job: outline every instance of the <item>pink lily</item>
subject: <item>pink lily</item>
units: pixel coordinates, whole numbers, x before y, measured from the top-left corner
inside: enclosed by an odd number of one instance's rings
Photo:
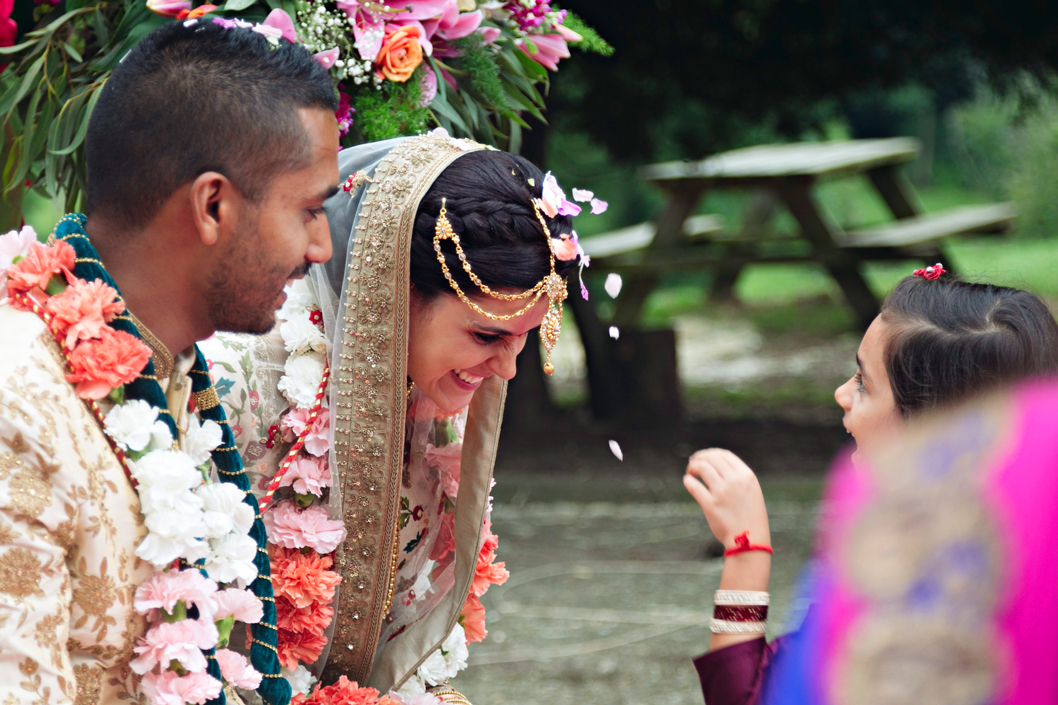
[[[312,56],[318,62],[326,69],[332,68],[340,56],[340,49],[337,47],[324,51],[318,52]]]
[[[555,31],[569,42],[575,43],[583,41],[583,37],[578,33],[561,24],[554,27]]]
[[[192,7],[192,0],[147,0],[146,7],[153,13],[165,17],[176,17],[180,12],[185,10],[190,11]]]
[[[557,71],[558,60],[570,57],[566,39],[557,34],[547,34],[543,35],[532,35],[531,41],[537,51],[530,51],[526,39],[519,39],[515,42],[524,53],[551,71]]]
[[[493,44],[502,34],[500,28],[484,26],[483,27],[479,27],[477,31],[481,34],[484,40],[485,44]]]
[[[336,4],[347,16],[351,21],[354,38],[354,44],[362,60],[369,61],[374,61],[382,47],[385,31],[385,18],[361,5],[357,0],[336,0]]]
[[[294,24],[288,13],[281,9],[277,8],[272,10],[261,25],[276,29],[281,32],[281,37],[292,43],[297,43],[297,37]]]

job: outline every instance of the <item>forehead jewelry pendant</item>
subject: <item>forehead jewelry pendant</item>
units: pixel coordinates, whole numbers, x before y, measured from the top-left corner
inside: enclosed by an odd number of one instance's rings
[[[548,301],[548,307],[541,325],[540,337],[546,352],[546,357],[543,369],[549,376],[555,371],[550,357],[560,335],[562,315],[562,304],[567,296],[566,282],[555,270],[556,259],[550,232],[541,212],[538,199],[533,199],[532,203],[535,214],[542,227],[549,250],[550,272],[546,277],[529,289],[516,294],[504,294],[495,292],[482,282],[472,270],[470,263],[461,246],[459,235],[455,233],[447,217],[446,199],[442,198],[441,208],[435,224],[435,235],[433,241],[435,253],[445,278],[460,300],[478,314],[495,321],[507,321],[525,314],[546,294]],[[471,281],[486,295],[497,300],[512,301],[530,299],[526,305],[513,314],[497,315],[484,310],[467,296],[453,277],[448,267],[440,244],[442,240],[452,240],[462,267]]]

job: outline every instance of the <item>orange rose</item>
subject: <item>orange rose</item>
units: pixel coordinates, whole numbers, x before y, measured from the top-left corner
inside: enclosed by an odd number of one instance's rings
[[[386,35],[375,63],[380,76],[393,82],[405,82],[410,78],[414,71],[422,62],[422,51],[419,42],[421,31],[417,26],[404,26]]]

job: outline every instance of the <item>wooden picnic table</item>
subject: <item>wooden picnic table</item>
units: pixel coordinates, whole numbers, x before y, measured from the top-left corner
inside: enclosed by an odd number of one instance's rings
[[[869,260],[918,259],[931,262],[942,258],[942,239],[957,234],[1006,232],[1018,215],[1012,203],[967,206],[925,215],[912,188],[899,166],[917,157],[919,141],[909,138],[879,139],[758,146],[724,153],[700,161],[663,163],[644,168],[643,176],[668,193],[668,202],[656,225],[644,224],[582,241],[586,251],[595,258],[592,270],[622,271],[626,280],[612,323],[618,326],[633,326],[645,301],[665,271],[710,268],[715,274],[714,288],[731,287],[744,266],[762,262],[815,262],[823,265],[843,291],[862,328],[877,314],[879,303],[862,275],[859,264]],[[845,232],[821,207],[813,191],[822,180],[865,175],[891,211],[894,221],[878,226]],[[755,193],[738,230],[727,234],[712,216],[691,216],[709,190],[747,190]],[[766,237],[767,226],[782,204],[798,222],[799,232],[793,237]]]
[[[926,263],[942,261],[949,270],[953,265],[942,253],[943,238],[969,233],[1001,233],[1010,229],[1018,213],[1011,203],[966,206],[925,215],[912,187],[899,168],[915,158],[920,147],[916,139],[895,138],[761,146],[736,150],[693,162],[673,162],[646,167],[642,175],[666,192],[669,200],[657,223],[644,223],[580,241],[592,260],[592,276],[614,271],[622,273],[625,282],[612,320],[602,323],[592,304],[573,294],[567,301],[574,314],[585,350],[592,410],[597,418],[609,418],[640,405],[658,417],[658,404],[650,396],[658,387],[678,396],[680,387],[675,377],[674,338],[634,329],[642,307],[664,273],[676,271],[712,270],[714,291],[731,290],[744,266],[767,262],[810,262],[822,264],[840,287],[863,329],[877,314],[879,303],[859,269],[864,261],[917,259]],[[824,180],[865,175],[893,214],[892,222],[846,231],[820,206],[813,189]],[[737,228],[727,229],[719,216],[692,215],[710,189],[752,191],[750,202]],[[793,235],[773,236],[767,227],[782,205],[791,213],[799,227]],[[670,367],[671,380],[639,379],[645,368]],[[612,324],[621,329],[620,341],[611,340],[606,328]]]

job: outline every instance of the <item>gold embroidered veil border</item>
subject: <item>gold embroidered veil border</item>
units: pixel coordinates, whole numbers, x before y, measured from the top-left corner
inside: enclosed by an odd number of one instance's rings
[[[336,553],[336,568],[343,578],[337,596],[333,635],[321,682],[332,683],[342,675],[385,692],[400,685],[449,636],[469,592],[486,508],[507,385],[496,377],[486,381],[473,397],[464,443],[455,523],[456,557],[454,587],[432,612],[390,641],[374,661],[389,589],[398,517],[405,431],[411,234],[418,205],[440,173],[461,154],[485,148],[478,144],[435,134],[356,147],[338,155],[342,181],[359,170],[371,179],[350,194],[342,191],[327,204],[335,255],[327,266],[313,274],[328,277],[334,290],[342,285],[335,326],[330,394],[334,443],[331,461],[335,477],[332,492],[340,492],[341,511],[348,534]]]

